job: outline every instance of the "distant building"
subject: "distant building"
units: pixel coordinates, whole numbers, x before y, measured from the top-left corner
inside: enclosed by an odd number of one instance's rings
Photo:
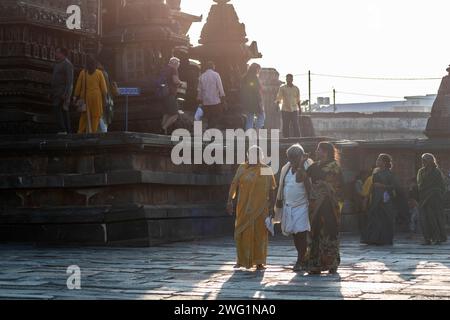
[[[323,99],[317,103],[312,106],[313,112],[324,112],[331,113],[335,112],[339,113],[350,112],[364,113],[387,112],[430,112],[436,96],[435,94],[431,94],[424,96],[409,96],[405,97],[405,100],[397,101],[374,102],[342,104],[336,104],[336,111],[333,105],[324,105],[319,102],[323,102]]]

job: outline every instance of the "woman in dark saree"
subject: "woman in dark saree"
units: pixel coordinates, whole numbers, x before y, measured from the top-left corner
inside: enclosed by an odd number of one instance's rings
[[[419,170],[417,179],[419,192],[420,206],[420,222],[425,242],[424,244],[429,245],[433,243],[438,244],[447,241],[446,226],[444,211],[444,195],[446,191],[446,185],[444,176],[437,164],[434,155],[430,154],[423,154],[422,159],[423,167]]]
[[[319,274],[323,271],[329,271],[329,273],[336,273],[340,263],[339,242],[340,212],[340,198],[342,186],[342,176],[341,169],[336,158],[336,151],[333,144],[323,142],[318,145],[317,154],[319,161],[310,166],[307,172],[312,182],[312,186],[310,206],[311,214],[311,242],[307,256],[307,260],[305,266],[306,271],[310,274]]]
[[[391,170],[392,168],[392,159],[390,155],[386,154],[380,154],[376,162],[376,168],[373,174],[373,183],[371,189],[371,198],[367,218],[367,224],[366,229],[360,242],[372,245],[392,245],[394,236],[395,214],[393,201],[396,195],[396,190],[398,189],[395,177]]]

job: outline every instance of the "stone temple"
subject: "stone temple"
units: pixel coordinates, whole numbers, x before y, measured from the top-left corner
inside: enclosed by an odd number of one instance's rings
[[[450,65],[447,69],[448,75],[443,78],[441,84],[439,88],[437,97],[433,105],[430,118],[428,121],[426,131],[426,135],[431,138],[441,138],[448,139],[450,136]]]
[[[181,12],[179,0],[60,0],[1,0],[0,5],[0,162],[0,242],[28,242],[42,244],[71,244],[117,246],[147,246],[169,242],[232,234],[234,221],[224,212],[228,188],[236,166],[228,165],[173,165],[171,151],[175,143],[167,136],[156,135],[164,109],[153,97],[151,84],[162,66],[175,54],[183,60],[179,76],[189,84],[183,99],[183,109],[188,114],[196,108],[196,85],[202,62],[214,60],[223,78],[231,109],[222,116],[227,128],[240,128],[243,122],[238,97],[239,81],[249,61],[261,57],[257,43],[248,40],[245,28],[230,0],[214,0],[207,18]],[[119,98],[111,133],[104,134],[56,136],[48,93],[55,50],[60,45],[71,50],[70,58],[79,72],[88,53],[96,54],[120,87],[140,87],[143,95],[130,98],[129,132],[124,132],[125,124],[124,101]],[[417,171],[422,152],[432,152],[437,156],[444,171],[450,173],[450,135],[444,135],[445,139],[415,139],[364,141],[343,141],[332,137],[314,137],[314,128],[310,126],[305,138],[281,139],[280,153],[283,164],[285,149],[298,141],[312,154],[319,141],[333,141],[340,151],[346,184],[346,200],[342,221],[343,231],[356,231],[358,213],[352,209],[352,182],[360,170],[370,168],[380,152],[387,152],[394,156],[395,170],[404,188]],[[279,129],[279,119],[272,103],[280,82],[277,70],[268,68],[261,74],[268,111],[268,126]],[[448,126],[438,118],[446,117],[446,99],[437,101],[427,131],[448,132]],[[71,31],[66,28],[66,9],[71,4],[78,4],[84,12],[81,31]],[[199,46],[193,46],[187,35],[192,23],[204,23]],[[399,207],[399,222],[406,222],[407,208]],[[78,120],[78,114],[72,114],[74,125]]]

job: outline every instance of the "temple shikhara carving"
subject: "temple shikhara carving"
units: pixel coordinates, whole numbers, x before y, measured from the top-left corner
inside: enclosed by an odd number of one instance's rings
[[[163,0],[139,1],[106,1],[103,10],[103,25],[102,48],[99,60],[104,61],[113,78],[123,87],[138,87],[142,89],[143,96],[133,99],[129,117],[129,130],[137,132],[158,132],[159,126],[163,112],[161,104],[152,97],[151,85],[153,80],[157,78],[162,67],[167,64],[171,56],[178,56],[182,61],[182,66],[180,70],[180,78],[188,83],[190,97],[189,104],[195,104],[192,98],[192,89],[197,87],[198,70],[195,76],[195,66],[191,66],[189,60],[189,51],[191,47],[187,34],[192,23],[201,21],[201,17],[190,15],[180,11],[180,1],[168,1],[166,5]],[[123,130],[123,113],[119,113],[112,129],[119,131]],[[192,67],[194,67],[194,76],[192,76]]]
[[[235,99],[235,95],[240,87],[240,80],[242,76],[247,70],[248,61],[251,59],[261,58],[262,54],[258,50],[257,43],[253,42],[249,46],[244,23],[240,22],[234,7],[225,0],[214,0],[217,4],[212,7],[205,25],[202,30],[201,37],[199,41],[200,46],[196,47],[191,50],[193,57],[204,63],[208,61],[214,61],[216,64],[216,69],[222,76],[225,90]]]
[[[438,94],[432,108],[431,117],[428,121],[427,127],[425,133],[429,138],[450,138],[450,65],[446,70],[449,74],[443,77],[441,84],[438,91]]]

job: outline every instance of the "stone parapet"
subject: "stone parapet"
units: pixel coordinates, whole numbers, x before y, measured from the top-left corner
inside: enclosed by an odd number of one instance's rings
[[[229,185],[236,169],[236,165],[173,165],[170,152],[175,145],[168,136],[133,133],[110,133],[90,135],[28,135],[2,136],[0,144],[0,242],[32,242],[40,244],[85,245],[107,245],[146,246],[175,241],[182,241],[233,234],[233,219],[226,214],[225,207]],[[332,141],[337,147],[343,170],[345,200],[341,227],[343,231],[357,232],[359,213],[352,207],[352,195],[356,175],[362,170],[371,169],[379,153],[390,153],[394,162],[393,170],[404,190],[403,198],[399,198],[397,219],[400,224],[407,222],[409,215],[405,202],[407,184],[420,167],[420,155],[425,152],[433,152],[437,157],[444,174],[450,173],[450,141],[421,139],[372,141],[340,141],[327,137],[280,139],[280,167],[286,162],[286,149],[294,143],[300,143],[312,157],[320,141]],[[445,204],[450,209],[450,200]]]
[[[0,200],[0,240],[4,242],[34,242],[42,244],[124,245],[145,246],[167,242],[189,240],[232,233],[233,221],[224,211],[228,189],[234,170],[234,166],[174,165],[170,157],[172,148],[175,144],[169,137],[147,134],[118,133],[103,135],[75,135],[61,136],[49,135],[17,136],[3,136],[0,145]]]

